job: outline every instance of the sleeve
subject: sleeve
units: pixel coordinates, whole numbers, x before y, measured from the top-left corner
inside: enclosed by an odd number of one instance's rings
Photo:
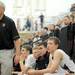
[[[12,21],[10,26],[11,30],[11,33],[13,40],[16,40],[20,38],[19,34],[16,28],[14,21]]]

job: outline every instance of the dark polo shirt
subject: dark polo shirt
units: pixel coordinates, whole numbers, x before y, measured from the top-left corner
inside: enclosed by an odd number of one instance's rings
[[[14,40],[16,40],[20,38],[15,25],[14,21],[8,17],[4,15],[2,19],[1,21],[0,19],[0,50],[5,49],[13,49],[14,47]]]

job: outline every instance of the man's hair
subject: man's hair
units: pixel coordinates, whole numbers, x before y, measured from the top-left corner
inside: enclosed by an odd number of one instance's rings
[[[5,11],[5,4],[4,3],[0,1],[0,7],[2,7]]]
[[[67,15],[63,18],[67,17],[66,18],[70,19],[70,17],[71,16]]]
[[[31,49],[34,50],[38,49],[38,46],[36,46]]]
[[[24,45],[20,48],[22,49],[26,49],[26,51],[28,51],[32,50],[32,47],[29,45]]]
[[[37,44],[39,45],[37,46],[41,46],[42,45],[47,48],[47,42],[41,42]]]
[[[56,37],[51,37],[47,40],[53,40],[55,44],[59,46],[60,44],[60,40]]]

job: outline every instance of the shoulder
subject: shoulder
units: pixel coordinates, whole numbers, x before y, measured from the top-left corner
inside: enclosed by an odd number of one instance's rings
[[[54,57],[61,58],[63,58],[63,51],[61,49],[57,49],[54,53]]]
[[[34,56],[32,55],[34,54],[30,54],[27,59],[32,61],[35,60]]]
[[[4,19],[9,22],[14,23],[13,19],[9,17],[4,15]]]

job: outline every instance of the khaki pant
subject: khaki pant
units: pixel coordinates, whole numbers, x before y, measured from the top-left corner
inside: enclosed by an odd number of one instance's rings
[[[12,68],[13,64],[12,61],[13,51],[15,50],[11,49],[13,50],[0,50],[0,58],[1,70],[1,75],[11,75],[11,73],[13,66]]]

